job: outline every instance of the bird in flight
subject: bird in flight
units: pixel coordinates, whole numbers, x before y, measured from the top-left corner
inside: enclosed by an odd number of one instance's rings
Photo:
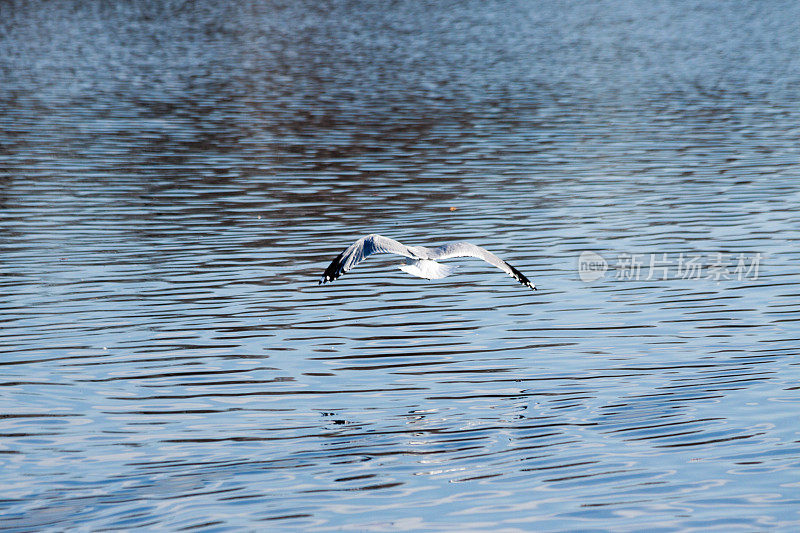
[[[371,255],[385,253],[396,254],[408,258],[397,267],[409,274],[426,279],[439,279],[450,275],[457,267],[438,263],[437,260],[459,257],[473,257],[481,259],[502,270],[530,289],[536,290],[534,284],[517,269],[487,250],[467,242],[448,243],[435,248],[419,246],[407,246],[393,239],[375,234],[371,234],[360,238],[336,257],[325,270],[319,284],[332,282]]]

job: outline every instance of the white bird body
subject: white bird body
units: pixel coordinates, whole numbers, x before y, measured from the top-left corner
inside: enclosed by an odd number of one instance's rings
[[[391,253],[407,257],[403,264],[397,265],[400,269],[412,275],[427,279],[440,279],[452,274],[458,267],[439,264],[436,260],[458,257],[473,257],[481,259],[499,268],[530,289],[535,290],[534,284],[518,270],[487,250],[467,242],[448,243],[436,248],[430,248],[419,246],[407,246],[393,239],[374,234],[370,234],[357,240],[334,259],[325,271],[319,284],[333,281],[371,255],[381,253]]]
[[[426,279],[440,279],[448,276],[459,267],[456,266],[444,265],[429,259],[422,259],[418,260],[407,260],[397,267],[411,275]]]

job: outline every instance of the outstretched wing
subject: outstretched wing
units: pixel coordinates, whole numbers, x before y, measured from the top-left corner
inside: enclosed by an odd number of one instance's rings
[[[332,282],[372,254],[385,253],[390,253],[417,259],[418,255],[414,254],[410,248],[393,239],[374,234],[370,234],[359,239],[336,257],[326,269],[319,283]]]
[[[514,277],[517,281],[533,290],[536,290],[534,284],[524,275],[518,270],[492,253],[485,249],[467,242],[457,242],[443,245],[430,251],[430,259],[436,260],[457,257],[473,257],[481,259],[499,268],[505,272],[510,276]]]

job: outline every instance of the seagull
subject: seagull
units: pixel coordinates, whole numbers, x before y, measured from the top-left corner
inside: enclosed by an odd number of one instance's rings
[[[468,242],[460,242],[448,243],[436,248],[431,248],[420,246],[407,246],[394,239],[375,234],[371,234],[360,238],[338,255],[328,266],[319,282],[321,284],[334,281],[372,254],[387,253],[396,254],[408,258],[397,267],[411,275],[426,279],[438,279],[446,277],[455,271],[456,266],[439,264],[437,260],[458,257],[473,257],[481,259],[499,268],[528,288],[536,290],[534,284],[518,270],[489,251]]]

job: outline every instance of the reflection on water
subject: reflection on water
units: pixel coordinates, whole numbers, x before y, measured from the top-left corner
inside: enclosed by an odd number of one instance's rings
[[[798,99],[798,5],[507,4],[389,5],[247,3],[186,5],[171,2],[93,6],[66,3],[16,3],[0,9],[0,248],[3,323],[0,392],[1,524],[10,530],[254,528],[395,530],[470,527],[477,529],[795,529],[798,525],[797,347],[800,337]],[[462,239],[487,247],[530,276],[540,289],[534,294],[480,261],[462,261],[458,276],[428,282],[405,275],[385,256],[376,257],[330,286],[316,283],[331,258],[359,235],[370,231],[426,246]],[[758,279],[619,279],[614,269],[592,284],[579,281],[576,259],[588,249],[611,259],[622,254],[763,254]]]

